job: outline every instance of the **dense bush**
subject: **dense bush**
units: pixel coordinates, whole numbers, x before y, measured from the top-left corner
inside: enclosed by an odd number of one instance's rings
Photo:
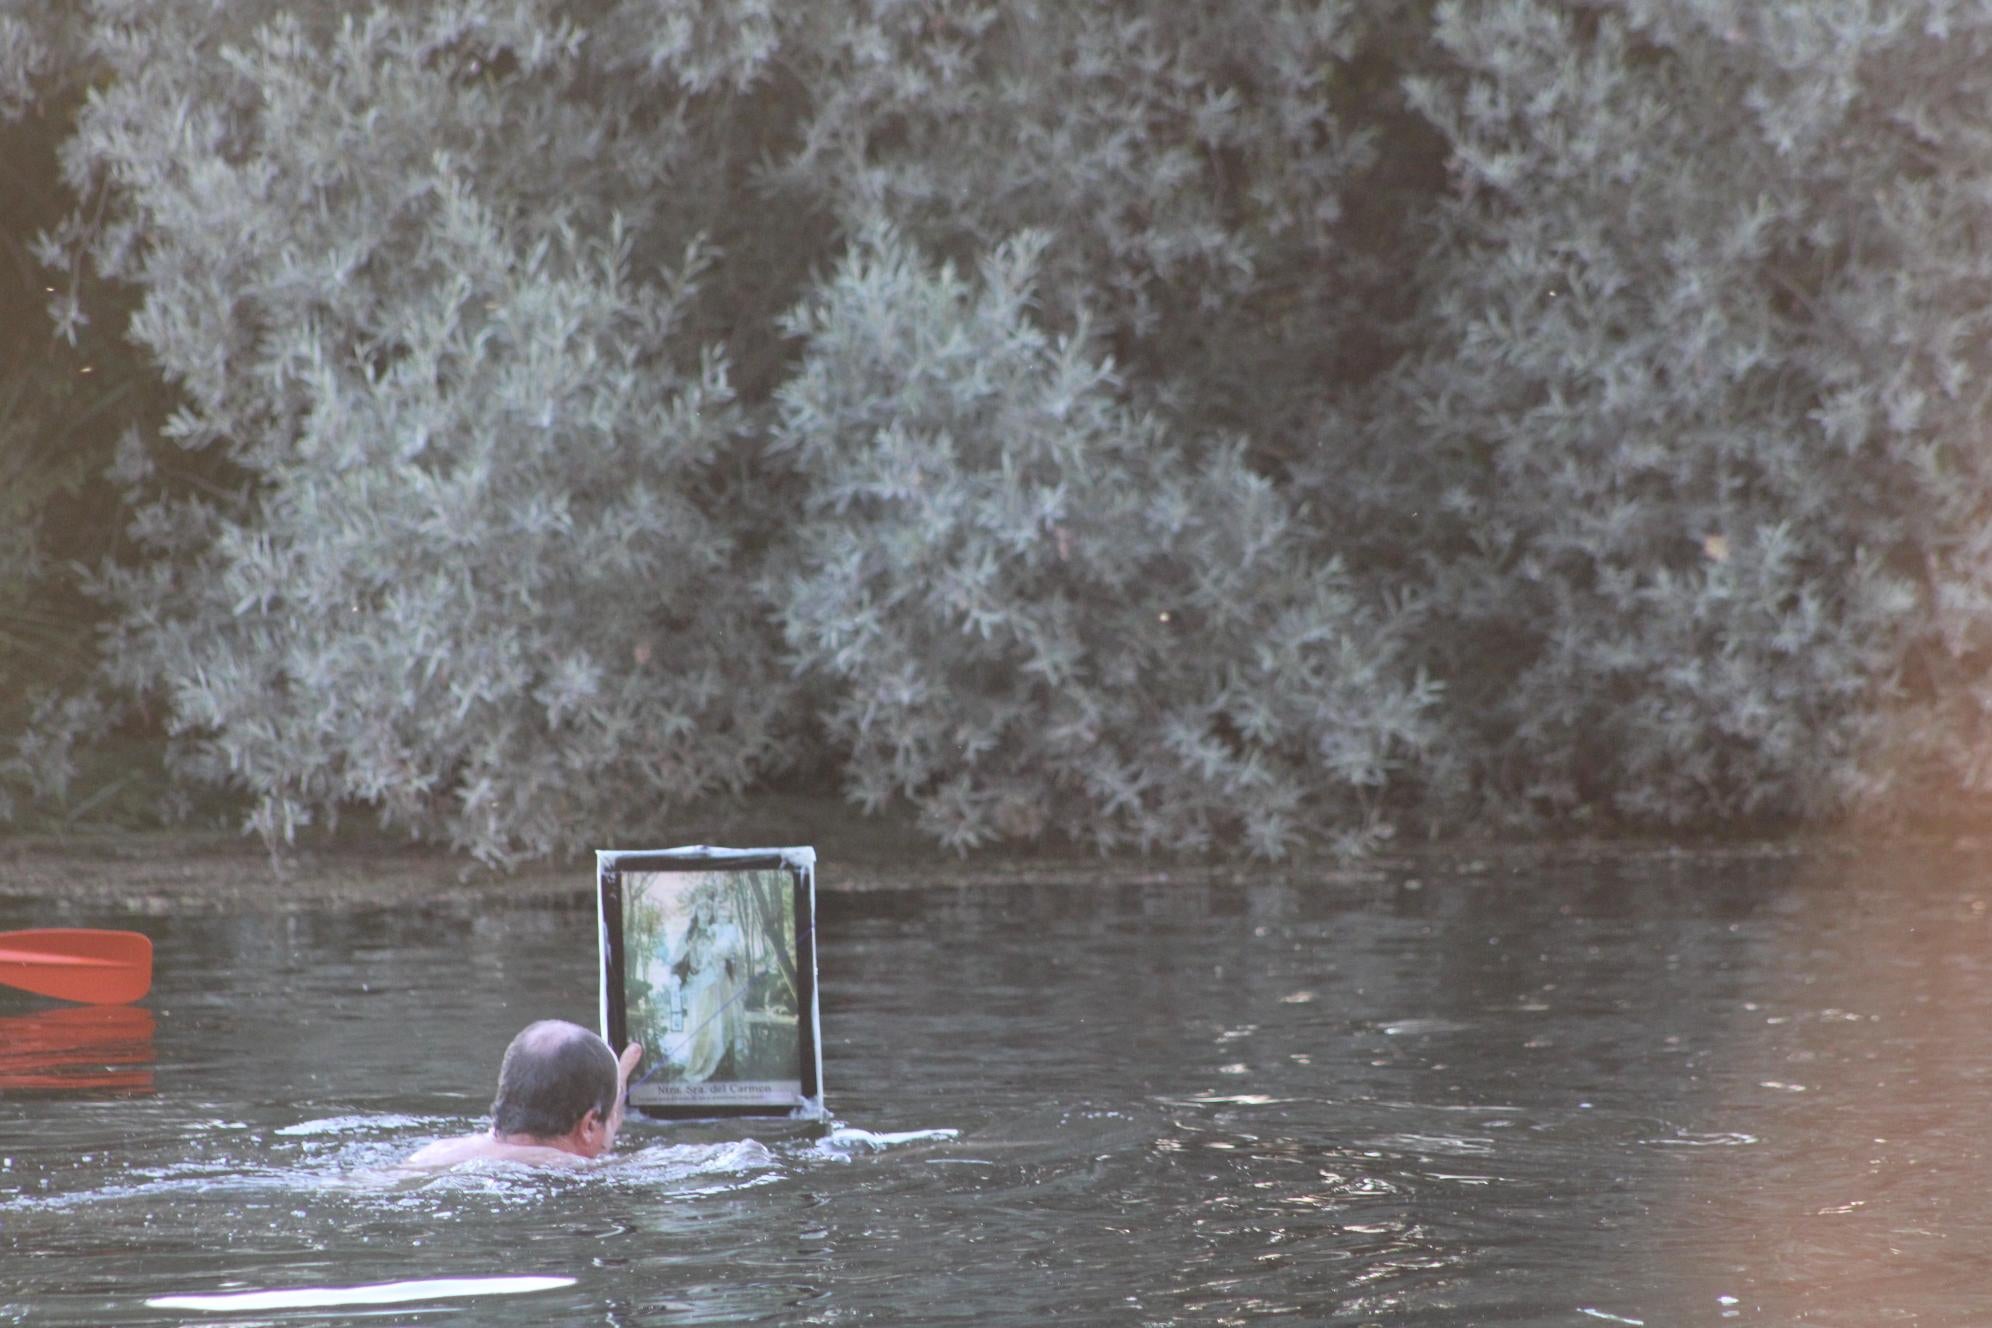
[[[221,450],[239,478],[226,491],[157,484],[141,448],[121,458],[145,559],[107,568],[100,584],[120,613],[104,656],[112,682],[168,704],[187,776],[241,787],[257,799],[256,825],[276,836],[348,801],[494,861],[600,838],[615,820],[746,781],[772,754],[774,645],[737,572],[718,479],[738,424],[722,354],[680,327],[709,262],[690,235],[668,266],[632,258],[672,163],[628,105],[595,98],[578,36],[522,6],[512,17],[374,13],[326,32],[282,16],[231,46],[152,9],[149,35],[105,50],[117,73],[81,117],[78,188],[113,179],[117,200],[91,251],[101,269],[145,292],[131,329],[184,398],[164,430],[180,448]],[[487,75],[494,51],[515,62],[496,85]]]
[[[1237,837],[1271,857],[1338,826],[1349,848],[1376,828],[1369,805],[1425,739],[1433,689],[1400,661],[1406,613],[1382,614],[1363,602],[1335,564],[1310,564],[1283,498],[1243,466],[1236,446],[1188,447],[1159,420],[1121,405],[1111,371],[1082,332],[1054,338],[1037,321],[1030,299],[1043,244],[1033,237],[996,248],[973,280],[948,267],[930,271],[904,243],[887,234],[867,240],[787,322],[805,354],[780,396],[775,446],[795,458],[806,496],[777,600],[797,662],[833,680],[826,716],[856,794],[870,808],[908,797],[942,841],[959,846],[1050,831],[1101,846],[1200,848]]]
[[[703,791],[752,785],[809,742],[867,806],[909,801],[948,843],[1054,834],[1104,846],[1361,844],[1385,819],[1541,814],[1669,825],[1830,816],[1906,794],[1982,792],[1992,571],[1983,320],[1992,273],[1978,215],[1992,182],[1975,111],[1992,91],[1992,19],[1938,0],[1488,0],[1483,3],[879,0],[447,0],[360,9],[263,0],[99,0],[87,9],[21,0],[0,13],[0,115],[51,83],[90,87],[64,155],[72,216],[40,239],[60,336],[128,337],[174,400],[118,453],[128,544],[99,565],[105,686],[174,731],[179,777],[247,794],[269,836],[353,804],[499,863],[654,824]],[[9,770],[47,788],[67,769],[60,733],[96,713],[74,697]],[[100,470],[102,442],[32,462],[38,485]],[[16,568],[53,566],[45,525],[0,551]]]
[[[793,354],[774,315],[807,289],[808,263],[844,234],[896,215],[940,250],[975,257],[1023,223],[1055,225],[1053,322],[1098,305],[1121,341],[1158,364],[1198,326],[1264,327],[1260,265],[1301,271],[1325,255],[1340,174],[1363,157],[1325,101],[1346,36],[1339,6],[1262,3],[1243,11],[1257,26],[1221,31],[1187,3],[1135,20],[1058,7],[1018,14],[983,5],[690,8],[662,25],[645,4],[566,6],[522,0],[335,15],[278,4],[107,8],[90,55],[106,72],[70,150],[72,188],[107,205],[74,229],[99,271],[142,295],[130,330],[185,400],[165,427],[167,452],[133,446],[122,459],[143,556],[106,567],[97,584],[115,611],[105,675],[124,694],[157,699],[182,737],[178,770],[252,793],[266,835],[353,802],[494,860],[587,841],[611,821],[754,778],[777,759],[776,715],[795,695],[768,634],[771,607],[798,643],[795,595],[756,600],[755,560],[796,555],[779,537],[784,513],[825,510],[824,451],[785,433],[801,464],[765,463],[754,427]],[[1194,617],[1194,577],[1229,578],[1209,639],[1097,685],[1098,727],[1130,750],[1089,794],[1124,808],[1084,838],[1192,844],[1241,824],[1265,851],[1328,832],[1305,818],[1379,787],[1426,694],[1372,724],[1346,715],[1368,675],[1329,678],[1327,657],[1362,612],[1338,571],[1283,558],[1276,585],[1246,596],[1253,571],[1194,564],[1284,538],[1285,507],[1225,449],[1195,463],[1159,456],[1118,474],[1141,487],[1102,512],[1184,508],[1211,529],[1165,560],[1153,535],[1123,559]],[[1024,807],[1068,796],[1077,777],[1028,746],[969,814],[935,821],[956,842],[1044,828]],[[1160,426],[1130,417],[1101,435],[1113,449],[1150,445]],[[1231,602],[1276,636],[1249,662]],[[925,804],[965,766],[892,784]],[[1076,483],[1093,467],[1078,431],[1057,442]],[[1328,684],[1322,697],[1256,695],[1297,679]],[[172,449],[213,455],[190,485]],[[735,401],[727,364],[746,364],[748,398]],[[1388,672],[1388,632],[1360,655]],[[1177,753],[1167,777],[1154,734],[1168,731]],[[803,674],[856,680],[813,658]],[[857,784],[883,788],[859,752]]]
[[[65,5],[21,5],[0,14],[0,824],[10,820],[19,801],[33,818],[59,807],[65,817],[106,810],[112,798],[104,782],[78,766],[76,753],[52,735],[80,726],[100,709],[94,698],[74,686],[95,664],[90,640],[98,614],[79,584],[75,565],[101,558],[116,545],[121,518],[103,474],[122,429],[155,409],[159,395],[151,367],[120,335],[114,298],[103,302],[101,322],[81,317],[77,273],[43,268],[36,236],[60,225],[75,201],[61,185],[57,151],[73,129],[75,16]]]
[[[1605,809],[1661,823],[1828,814],[1849,808],[1935,761],[1975,780],[1984,720],[1973,679],[1986,625],[1984,394],[1982,319],[1992,270],[1977,217],[1989,182],[1982,135],[1958,109],[1992,92],[1991,22],[1927,3],[1762,5],[1673,0],[1578,6],[1507,0],[1442,8],[1429,65],[1410,92],[1451,148],[1452,192],[1436,201],[1413,354],[1377,395],[1374,452],[1397,471],[1392,504],[1411,524],[1371,550],[1432,590],[1431,665],[1455,684],[1456,752],[1467,777],[1510,809]]]
[[[803,84],[809,111],[796,148],[781,159],[780,179],[817,198],[853,229],[880,218],[929,251],[971,267],[997,245],[1029,228],[1045,235],[1036,288],[1045,317],[1064,327],[1082,310],[1127,372],[1126,390],[1195,419],[1249,430],[1255,447],[1277,450],[1281,432],[1315,416],[1345,340],[1362,338],[1345,209],[1378,162],[1375,110],[1350,96],[1375,26],[1370,4],[1341,0],[1152,0],[1136,5],[1069,4],[1056,0],[943,0],[903,5],[837,0],[788,9],[782,54]]]

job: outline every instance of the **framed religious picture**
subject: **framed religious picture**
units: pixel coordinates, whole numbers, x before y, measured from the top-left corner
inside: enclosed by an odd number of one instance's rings
[[[645,1052],[629,1085],[629,1110],[657,1118],[697,1119],[734,1116],[822,1117],[824,1111],[815,959],[814,852],[809,848],[731,849],[701,846],[651,851],[597,852],[602,1032],[614,1048],[639,1040]]]

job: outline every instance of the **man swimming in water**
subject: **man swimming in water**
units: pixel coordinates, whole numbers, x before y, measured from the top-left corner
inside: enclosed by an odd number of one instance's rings
[[[643,1052],[633,1041],[618,1058],[601,1037],[579,1025],[561,1020],[542,1020],[529,1025],[513,1039],[502,1059],[490,1131],[429,1144],[400,1165],[413,1168],[441,1168],[472,1160],[508,1161],[540,1166],[572,1166],[605,1153],[612,1147],[623,1118],[623,1099],[629,1077]]]

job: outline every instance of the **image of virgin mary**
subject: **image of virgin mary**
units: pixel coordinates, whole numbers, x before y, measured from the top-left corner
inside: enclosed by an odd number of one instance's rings
[[[665,955],[670,1031],[662,1038],[661,1055],[677,1071],[671,1077],[681,1082],[702,1082],[733,1069],[735,1051],[744,1047],[746,1034],[747,956],[744,938],[731,910],[708,896],[698,901],[674,963]]]

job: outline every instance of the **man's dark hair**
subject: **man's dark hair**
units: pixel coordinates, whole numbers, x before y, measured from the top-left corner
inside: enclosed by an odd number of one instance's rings
[[[497,1092],[492,1105],[493,1127],[499,1135],[522,1135],[535,1138],[556,1138],[571,1131],[592,1107],[606,1119],[615,1105],[618,1086],[618,1063],[604,1041],[583,1027],[560,1020],[543,1020],[528,1026],[513,1039],[501,1062]]]

